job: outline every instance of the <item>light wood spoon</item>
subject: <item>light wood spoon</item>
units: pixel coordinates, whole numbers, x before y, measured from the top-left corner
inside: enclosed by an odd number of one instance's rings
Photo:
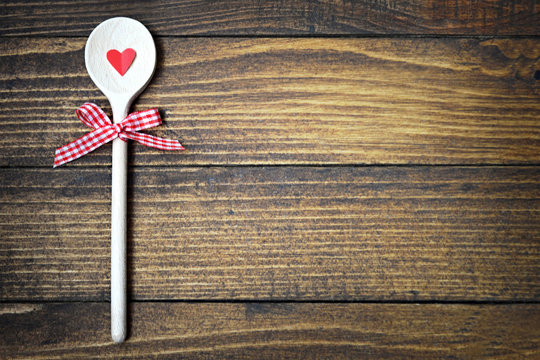
[[[90,35],[86,44],[85,55],[86,68],[90,76],[99,89],[105,94],[111,104],[114,124],[120,122],[128,115],[128,111],[132,102],[146,87],[153,75],[156,63],[156,51],[154,42],[150,33],[140,22],[129,18],[117,17],[105,21],[96,27]],[[126,198],[127,182],[127,143],[118,138],[113,141],[112,166],[111,242],[111,331],[112,339],[118,343],[124,341],[127,335],[126,321],[126,222],[127,202]],[[134,49],[135,56],[129,65],[130,56],[118,59],[126,49]],[[122,67],[118,71],[107,57],[110,50],[115,50],[117,68]],[[126,54],[133,52],[129,50]]]

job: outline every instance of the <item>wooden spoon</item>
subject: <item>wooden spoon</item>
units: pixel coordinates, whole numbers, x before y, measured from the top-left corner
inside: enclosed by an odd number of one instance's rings
[[[150,33],[140,22],[129,18],[117,17],[105,21],[96,27],[90,35],[86,44],[85,55],[86,68],[90,76],[99,89],[105,94],[111,104],[114,124],[120,122],[128,115],[128,111],[132,102],[146,87],[153,75],[156,63],[156,51],[154,42]],[[111,331],[112,339],[118,343],[124,341],[127,333],[126,328],[126,220],[127,156],[127,143],[118,138],[113,141],[112,166],[111,244]]]

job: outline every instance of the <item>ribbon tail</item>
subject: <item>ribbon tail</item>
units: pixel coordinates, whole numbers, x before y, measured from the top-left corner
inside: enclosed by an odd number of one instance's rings
[[[113,127],[107,127],[105,128],[101,128],[86,134],[74,141],[57,149],[55,153],[55,159],[53,168],[55,168],[80,157],[113,140],[117,135]]]
[[[177,140],[167,139],[161,138],[154,136],[133,131],[125,131],[120,134],[120,137],[126,136],[125,137],[136,141],[146,146],[147,146],[163,150],[186,150]]]

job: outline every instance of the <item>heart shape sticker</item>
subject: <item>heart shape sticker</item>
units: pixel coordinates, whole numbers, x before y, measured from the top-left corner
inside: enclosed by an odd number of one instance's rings
[[[107,53],[107,59],[109,62],[122,77],[127,71],[131,65],[136,55],[135,50],[131,48],[127,48],[121,53],[115,49],[109,50]]]

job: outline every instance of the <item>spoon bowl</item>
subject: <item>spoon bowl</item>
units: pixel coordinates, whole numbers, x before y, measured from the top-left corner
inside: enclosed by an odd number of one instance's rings
[[[152,36],[143,24],[133,19],[122,17],[117,17],[105,21],[96,27],[89,36],[85,50],[85,59],[87,71],[94,82],[108,99],[114,112],[123,106],[128,105],[143,91],[152,78],[156,64],[156,49]],[[122,52],[127,49],[134,49],[135,56],[125,75],[121,75],[108,60],[107,53],[112,50]],[[117,122],[124,119],[112,119]]]

